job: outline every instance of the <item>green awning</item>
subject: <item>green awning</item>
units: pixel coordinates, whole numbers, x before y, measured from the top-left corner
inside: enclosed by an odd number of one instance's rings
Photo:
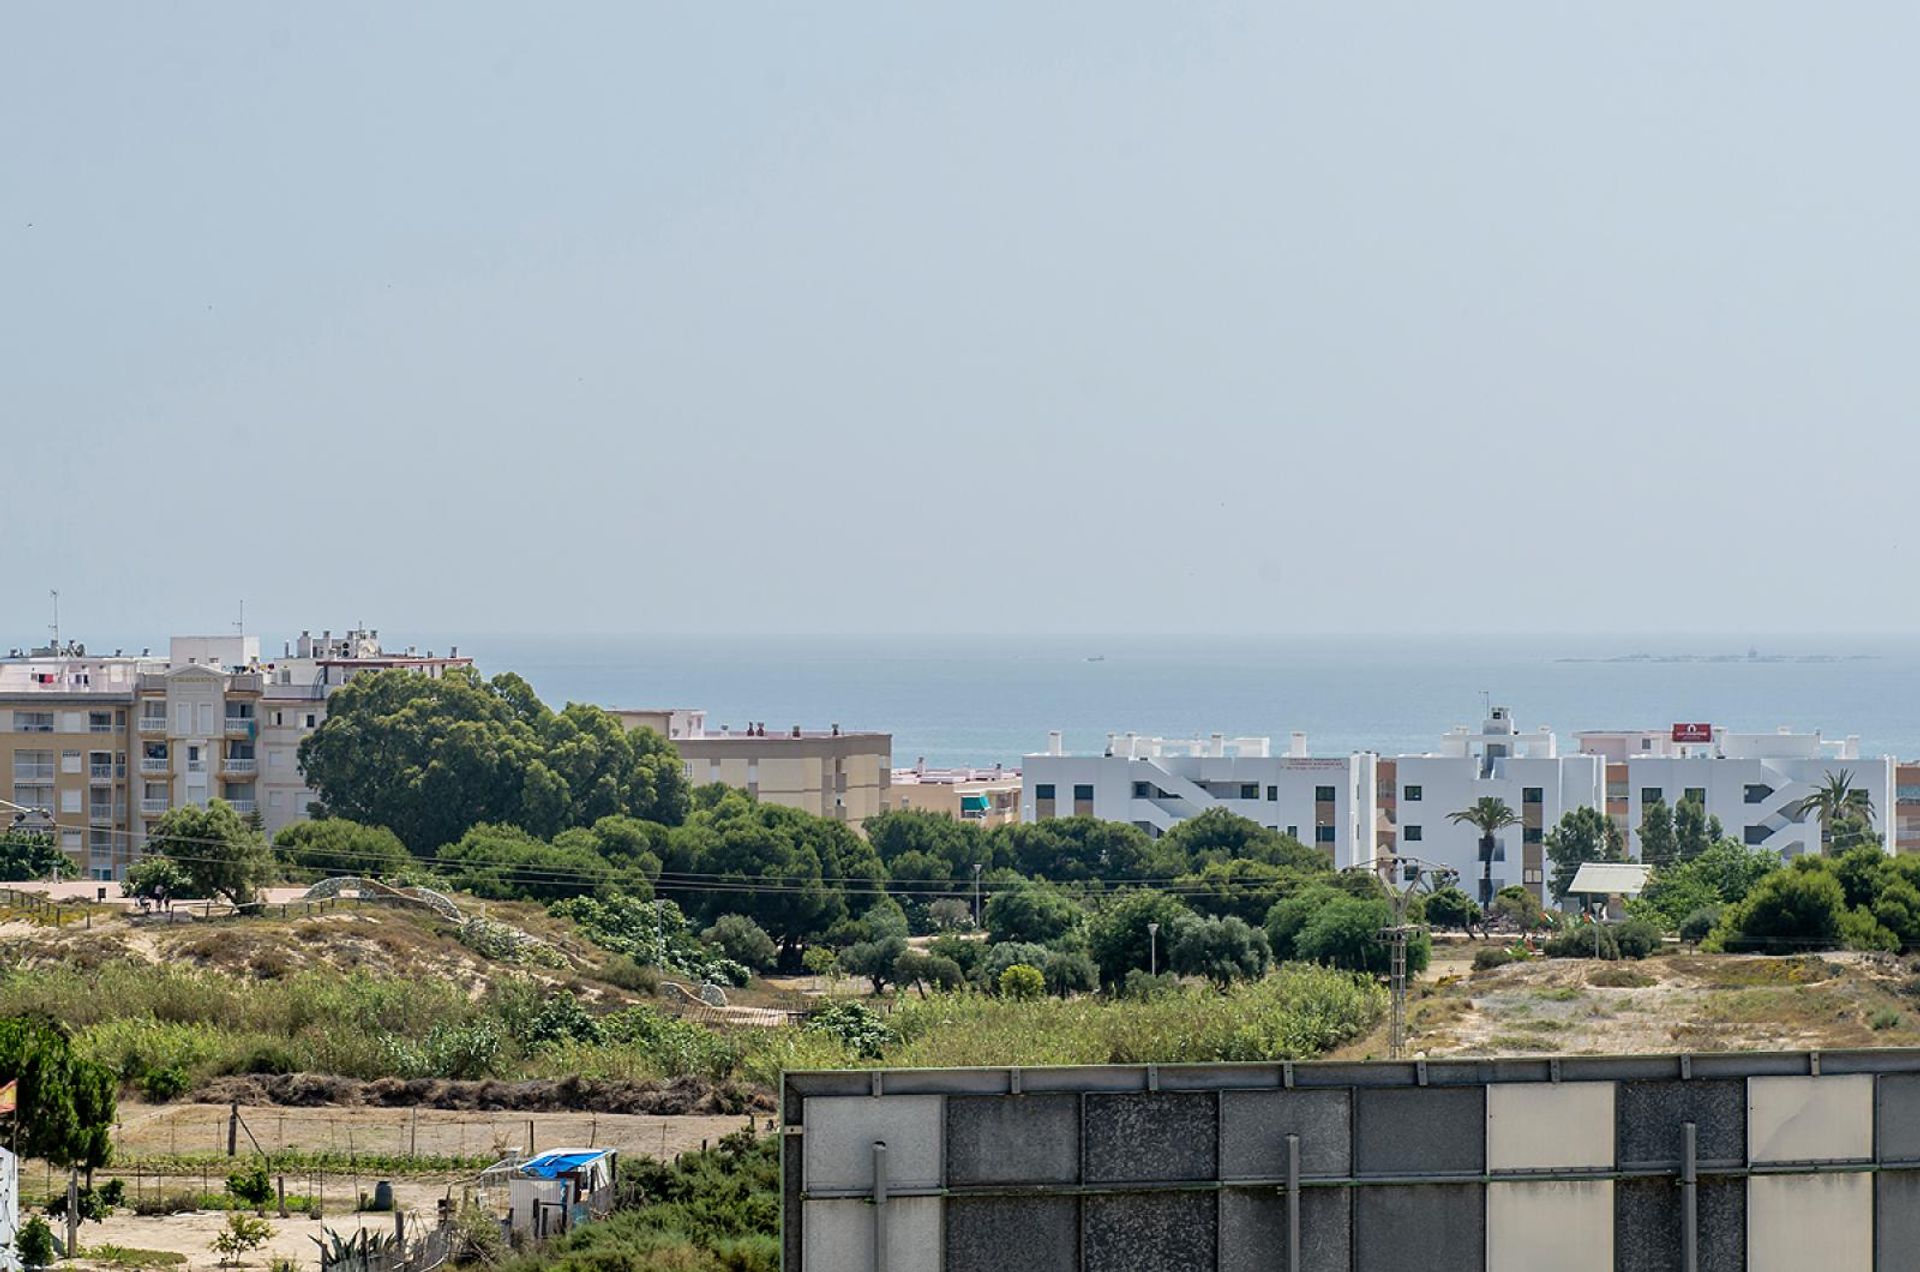
[[[962,811],[978,811],[983,812],[989,810],[991,806],[991,797],[987,795],[961,795],[960,806]]]

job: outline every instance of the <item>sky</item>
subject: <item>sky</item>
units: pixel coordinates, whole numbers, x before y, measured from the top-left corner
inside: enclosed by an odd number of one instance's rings
[[[249,631],[370,625],[447,632],[1914,632],[1920,624],[1911,515],[1920,295],[1914,5],[1411,3],[818,5],[15,2],[0,18],[0,644],[40,639],[55,588],[69,636],[226,630],[244,600]]]

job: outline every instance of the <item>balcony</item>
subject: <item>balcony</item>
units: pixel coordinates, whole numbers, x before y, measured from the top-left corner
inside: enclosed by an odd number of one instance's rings
[[[158,816],[168,811],[169,803],[167,799],[153,799],[143,798],[140,802],[141,813],[145,816]]]
[[[97,826],[111,826],[125,817],[127,807],[123,804],[118,805],[90,805],[88,814],[89,824]]]
[[[124,780],[126,773],[125,765],[109,764],[90,764],[89,769],[89,779],[92,784],[101,784]]]
[[[138,717],[138,731],[142,734],[165,734],[167,726],[166,716],[143,716]]]
[[[225,717],[225,731],[228,735],[247,736],[252,736],[254,728],[257,723],[257,716],[236,716],[230,715]]]
[[[169,758],[165,757],[156,758],[144,757],[140,760],[139,771],[142,775],[168,775],[171,770]]]
[[[234,775],[251,775],[257,772],[257,759],[253,758],[226,757],[222,761],[222,770],[225,774]]]
[[[88,732],[95,734],[111,734],[118,731],[112,722],[89,721]]]
[[[226,801],[236,813],[243,816],[251,815],[256,811],[257,803],[255,799],[249,798],[247,799],[233,799]]]

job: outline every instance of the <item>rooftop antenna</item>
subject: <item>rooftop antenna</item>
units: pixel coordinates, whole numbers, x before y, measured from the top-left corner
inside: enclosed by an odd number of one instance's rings
[[[237,635],[244,636],[244,599],[239,600],[238,616],[237,620],[233,625]]]
[[[1486,716],[1491,716],[1491,695],[1489,690],[1482,690],[1484,712]]]
[[[60,644],[59,604],[59,590],[49,590],[52,604],[52,622],[50,627],[53,648],[57,654]]]

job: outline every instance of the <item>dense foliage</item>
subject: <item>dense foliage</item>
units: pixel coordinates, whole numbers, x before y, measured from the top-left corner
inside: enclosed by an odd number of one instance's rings
[[[273,879],[275,862],[261,835],[224,801],[216,798],[203,807],[187,806],[172,809],[156,822],[147,842],[148,856],[168,858],[185,878],[186,896],[225,899],[239,906],[253,900],[257,889]]]

